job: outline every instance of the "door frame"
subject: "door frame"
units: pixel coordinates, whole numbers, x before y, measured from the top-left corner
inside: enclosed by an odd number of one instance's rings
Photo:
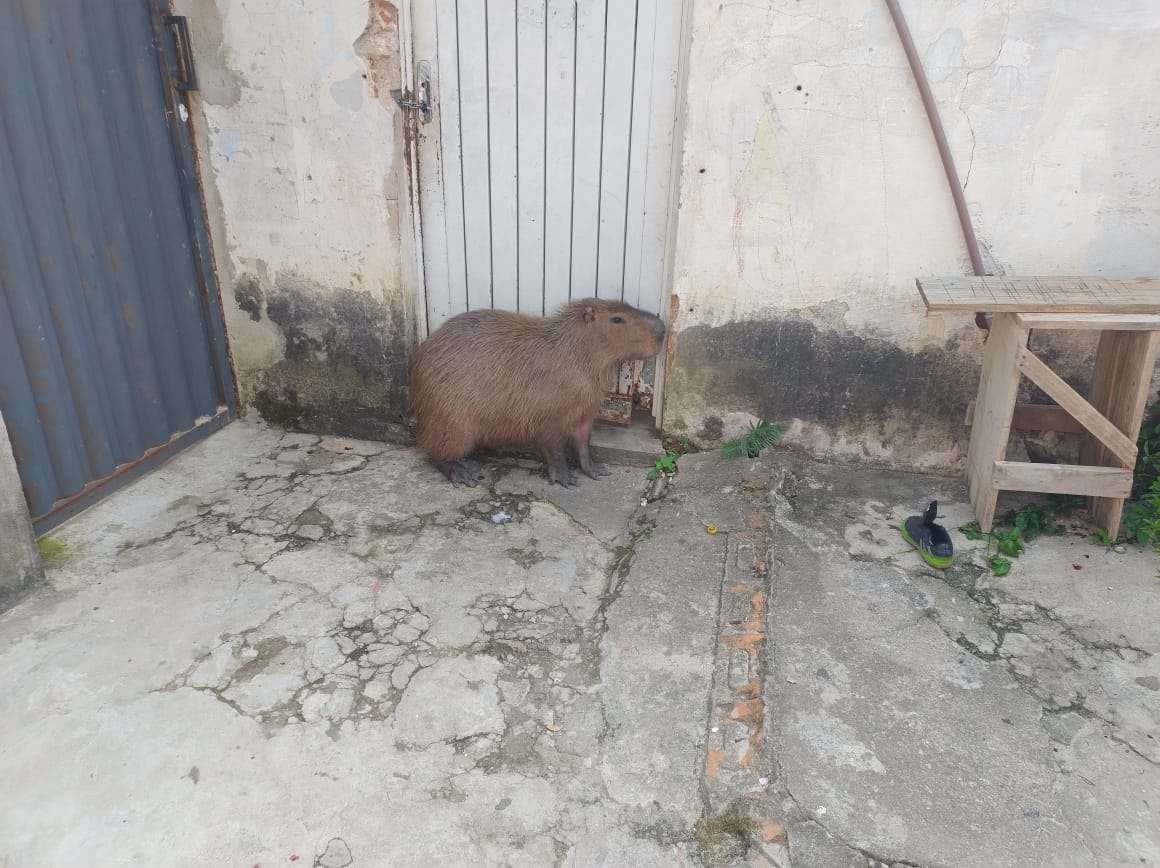
[[[228,343],[222,300],[211,243],[188,92],[180,87],[177,39],[165,20],[172,12],[169,0],[143,0],[142,9],[149,17],[162,87],[166,115],[181,201],[193,254],[193,262],[206,325],[206,337],[220,399],[215,415],[185,431],[175,433],[164,443],[148,449],[139,458],[118,466],[110,475],[90,482],[79,492],[56,502],[50,511],[34,520],[34,533],[42,535],[101,499],[164,463],[181,451],[202,440],[238,417],[239,394]]]
[[[170,131],[179,186],[193,249],[195,266],[208,329],[208,335],[217,383],[230,419],[237,418],[240,394],[232,362],[225,324],[224,310],[209,230],[208,212],[199,168],[200,164],[188,91],[178,85],[178,50],[173,33],[166,25],[165,17],[172,14],[172,0],[146,0],[153,30],[166,107],[166,118]]]
[[[660,315],[667,325],[666,345],[656,359],[651,413],[656,429],[661,426],[665,383],[671,370],[676,340],[674,329],[679,309],[674,283],[675,259],[687,113],[687,86],[694,0],[671,0],[681,4],[681,30],[677,55],[676,80],[676,107],[668,205],[668,234],[662,269],[662,291]],[[399,108],[404,146],[403,157],[407,196],[408,219],[401,219],[404,267],[403,283],[408,288],[414,311],[417,343],[428,335],[426,279],[423,244],[418,138],[425,133],[416,111]],[[400,77],[403,101],[412,101],[415,94],[416,70],[412,2],[429,3],[436,0],[399,0]]]

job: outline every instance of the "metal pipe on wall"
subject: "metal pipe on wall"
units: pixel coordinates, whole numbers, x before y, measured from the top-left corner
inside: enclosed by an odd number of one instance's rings
[[[980,276],[986,274],[969,211],[966,204],[964,193],[946,137],[945,131],[924,69],[905,18],[897,0],[885,0],[886,4],[903,47],[920,95],[936,144],[954,203],[974,274]],[[975,322],[981,328],[990,328],[984,313],[976,312]]]

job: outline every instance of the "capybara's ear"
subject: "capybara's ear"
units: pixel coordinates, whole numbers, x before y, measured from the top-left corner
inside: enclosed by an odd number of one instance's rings
[[[584,307],[583,312],[583,318],[585,322],[590,322],[594,321],[595,317],[595,309],[590,305]]]

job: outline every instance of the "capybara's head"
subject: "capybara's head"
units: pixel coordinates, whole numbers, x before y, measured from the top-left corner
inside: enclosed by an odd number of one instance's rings
[[[576,327],[583,331],[585,338],[600,347],[608,358],[618,361],[645,360],[656,356],[663,347],[666,331],[664,323],[658,316],[635,308],[623,302],[592,298],[572,302],[563,309],[561,316],[576,322]]]

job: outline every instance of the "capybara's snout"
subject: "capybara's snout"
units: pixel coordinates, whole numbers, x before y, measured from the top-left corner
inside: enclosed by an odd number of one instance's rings
[[[658,351],[664,344],[666,333],[666,326],[659,316],[650,315],[649,326],[657,342]]]
[[[641,319],[644,319],[648,335],[651,340],[652,345],[649,351],[643,354],[642,358],[650,358],[660,353],[664,346],[666,331],[666,327],[662,319],[658,316],[651,314],[643,314]]]

